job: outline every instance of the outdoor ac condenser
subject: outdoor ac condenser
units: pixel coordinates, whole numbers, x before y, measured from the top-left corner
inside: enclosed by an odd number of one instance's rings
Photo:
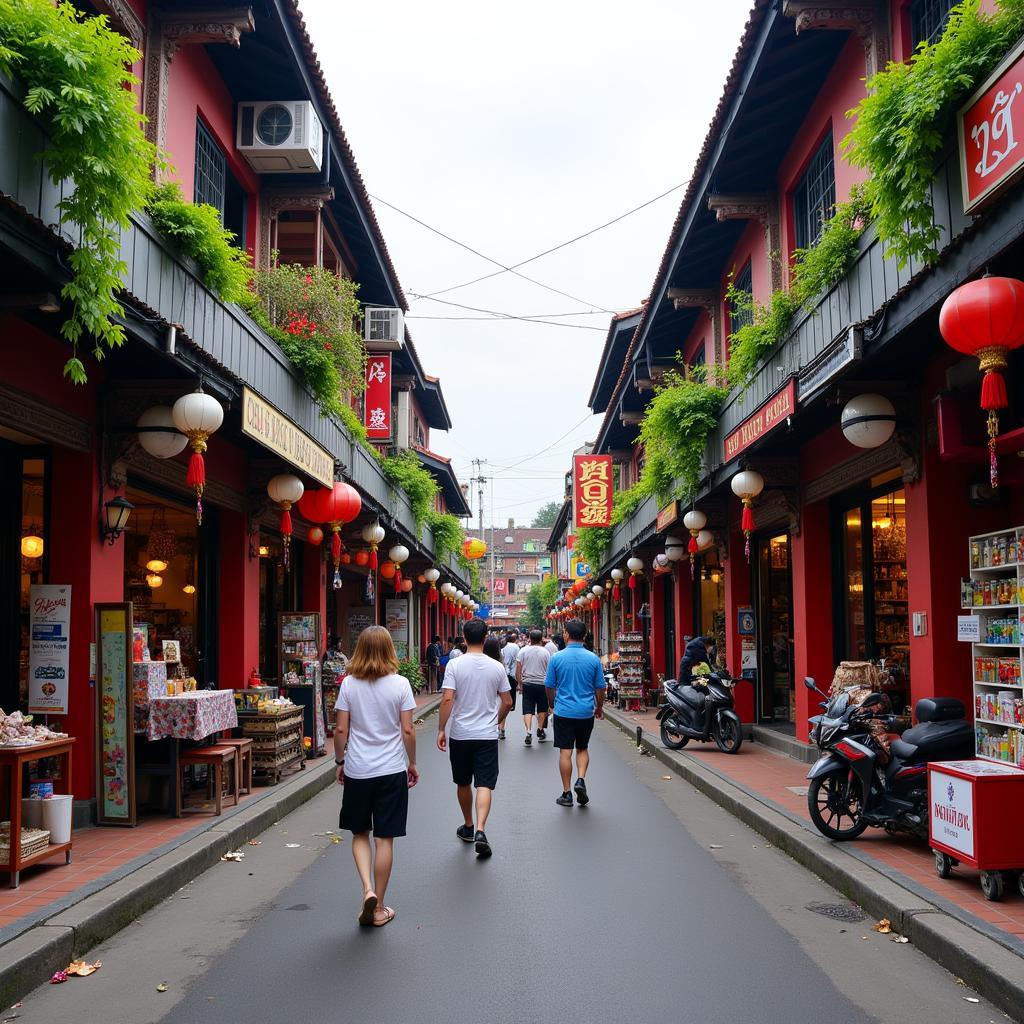
[[[402,309],[395,307],[382,307],[366,306],[364,310],[364,341],[369,351],[392,351],[400,349],[404,342],[404,319]]]
[[[322,165],[324,137],[323,128],[310,101],[259,101],[239,103],[237,125],[237,147],[257,173],[310,173],[319,171]]]

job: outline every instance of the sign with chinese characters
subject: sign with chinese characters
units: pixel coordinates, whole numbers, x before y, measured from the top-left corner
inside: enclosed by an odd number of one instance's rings
[[[787,418],[793,414],[795,407],[795,380],[791,379],[784,387],[770,398],[725,438],[724,445],[725,463],[729,462],[758,440],[785,422]]]
[[[63,715],[68,713],[69,673],[69,647],[71,608],[71,585],[32,584],[30,588],[29,611],[29,691],[28,712]]]
[[[658,512],[656,520],[656,530],[660,533],[678,520],[679,511],[679,504],[677,500],[673,500]]]
[[[493,582],[493,594],[498,595],[503,595],[507,594],[507,587],[506,580],[502,578],[495,578]]]
[[[97,686],[96,693],[99,730],[97,819],[102,824],[131,826],[135,824],[134,723],[134,689],[131,642],[133,633],[132,607],[130,603],[95,604],[97,656]]]
[[[574,527],[606,527],[611,525],[613,492],[612,471],[612,457],[608,455],[574,455],[573,480],[574,506],[575,510]]]
[[[366,388],[364,398],[364,424],[369,440],[384,440],[390,438],[392,430],[391,399],[392,358],[390,354],[373,354],[367,356],[366,373]]]
[[[968,213],[974,212],[1017,179],[1024,168],[1024,100],[1024,44],[1019,44],[959,111],[957,119],[964,210]]]
[[[334,483],[334,457],[291,421],[249,388],[243,386],[242,432],[329,489]]]

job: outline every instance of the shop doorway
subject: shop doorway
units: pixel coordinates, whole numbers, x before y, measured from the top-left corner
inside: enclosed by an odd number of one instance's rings
[[[670,679],[675,678],[678,661],[676,648],[675,607],[675,583],[674,574],[667,574],[661,581],[663,592],[663,621],[665,677]]]
[[[759,720],[788,725],[795,723],[794,659],[791,556],[789,532],[757,540],[757,586],[758,604],[756,617],[759,641],[758,675],[759,683]]]
[[[718,548],[714,547],[701,556],[702,562],[698,578],[695,583],[696,591],[695,611],[695,633],[711,639],[712,643],[709,647],[709,655],[715,663],[713,668],[724,664],[726,646],[725,613],[725,595],[724,574],[720,561]]]
[[[836,660],[869,660],[878,662],[889,677],[886,687],[897,710],[902,710],[910,690],[909,636],[910,630],[906,552],[906,510],[905,491],[884,478],[877,478],[860,492],[845,496],[836,502],[835,534],[838,540],[834,546],[841,561],[836,574],[840,591],[836,603]]]
[[[302,590],[303,548],[301,542],[292,540],[289,571],[285,571],[282,540],[279,536],[261,531],[258,540],[258,553],[260,569],[260,599],[259,668],[261,679],[272,684],[277,682],[280,668],[279,635],[279,617],[282,612],[300,611],[300,597]]]

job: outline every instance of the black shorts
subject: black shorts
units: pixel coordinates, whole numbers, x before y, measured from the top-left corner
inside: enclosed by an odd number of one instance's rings
[[[495,789],[498,776],[498,740],[457,740],[449,739],[448,743],[453,781],[458,786],[474,785],[478,788]]]
[[[514,676],[509,675],[508,678],[510,685],[510,692],[512,703],[511,710],[515,710],[517,689],[518,685]]]
[[[584,719],[568,718],[556,715],[554,719],[554,747],[562,749],[568,749],[587,750],[594,726],[594,717]]]
[[[542,684],[532,683],[524,683],[522,689],[522,711],[524,715],[531,715],[537,713],[546,713],[549,709],[546,687]]]
[[[407,771],[364,779],[346,778],[340,815],[340,827],[357,834],[372,831],[376,838],[390,838],[406,836],[409,789]]]

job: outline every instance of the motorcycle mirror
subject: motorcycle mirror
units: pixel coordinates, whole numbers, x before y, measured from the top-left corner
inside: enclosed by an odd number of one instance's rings
[[[807,689],[812,691],[817,689],[815,679],[809,676],[804,678],[804,684]]]

